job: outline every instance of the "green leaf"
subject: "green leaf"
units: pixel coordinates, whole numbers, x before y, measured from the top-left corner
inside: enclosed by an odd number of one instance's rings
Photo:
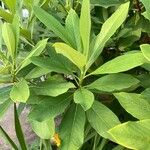
[[[55,97],[62,94],[66,92],[71,88],[75,88],[74,84],[70,82],[62,81],[50,80],[52,81],[49,81],[43,82],[33,87],[33,89],[37,95],[42,95],[51,96]]]
[[[33,108],[30,113],[29,115],[29,119],[32,120],[36,120],[40,122],[46,120],[50,118],[53,118],[60,114],[64,112],[64,111],[70,103],[70,102],[72,99],[72,95],[71,95],[67,93],[68,94],[64,94],[57,97],[49,97],[43,98],[42,102],[38,105],[34,107]]]
[[[47,12],[42,9],[38,7],[34,7],[34,12],[37,18],[51,30],[59,37],[65,42],[73,46],[74,44],[74,42],[72,38],[71,37],[65,29],[66,28],[62,26],[60,22],[51,15],[47,13]]]
[[[7,100],[8,100],[10,96],[9,95],[11,88],[11,86],[8,86],[0,88],[0,103],[2,103]]]
[[[55,132],[55,126],[54,119],[52,118],[47,120],[46,120],[42,122],[39,122],[35,120],[33,120],[29,123],[31,123],[31,126],[34,132],[42,139],[51,139],[53,136]]]
[[[14,115],[15,127],[16,135],[17,137],[22,150],[27,150],[27,147],[23,133],[19,119],[17,110],[16,105],[14,102]]]
[[[141,1],[144,5],[146,9],[147,15],[150,21],[150,9],[149,0],[141,0]]]
[[[81,89],[76,90],[74,94],[74,102],[81,105],[83,107],[84,111],[86,111],[91,108],[92,105],[94,101],[94,94],[88,90],[83,88],[79,88]]]
[[[119,91],[127,89],[132,87],[136,87],[138,85],[139,81],[139,80],[130,75],[121,73],[117,73],[119,74],[112,74],[104,76],[95,81],[89,85],[86,86],[90,89],[95,89],[100,91],[109,92]]]
[[[148,101],[149,105],[150,103],[150,88],[146,88],[141,94],[141,95],[144,99]]]
[[[11,23],[13,19],[13,15],[10,13],[6,11],[0,7],[0,15],[3,19],[9,23]]]
[[[108,132],[116,141],[119,144],[130,149],[143,150],[149,150],[150,148],[150,119],[146,119],[148,120],[143,120],[135,122],[129,122],[121,124],[109,130]]]
[[[15,15],[14,14],[13,23],[12,21],[12,26],[15,38],[15,46],[16,50],[15,48],[16,54],[17,56],[18,46],[19,42],[20,30],[20,20],[19,16]]]
[[[16,0],[3,0],[4,4],[10,9],[10,11],[14,13],[15,12],[16,4]]]
[[[86,59],[88,57],[89,49],[90,38],[91,24],[90,8],[90,0],[83,0],[82,3],[81,13],[80,18],[80,32],[82,40],[83,46],[83,53],[85,57],[86,55]]]
[[[7,75],[1,75],[0,78],[0,83],[4,83],[2,84],[7,83],[12,83],[12,76],[9,74],[5,74]]]
[[[19,81],[20,82],[15,83],[11,90],[10,94],[10,98],[15,102],[21,102],[25,103],[28,99],[30,94],[29,88],[27,82],[23,79]]]
[[[66,74],[72,74],[72,73],[77,71],[77,67],[69,60],[64,56],[60,54],[55,53],[57,52],[52,52],[52,51],[51,49],[49,53],[50,57],[45,58],[41,57],[32,57],[31,59],[32,63],[42,68],[48,69],[50,72],[54,72]]]
[[[85,66],[86,62],[86,59],[84,55],[83,55],[79,52],[74,49],[68,45],[63,43],[55,43],[54,46],[57,53],[60,53],[66,57],[71,61],[80,69],[81,69]]]
[[[123,72],[134,68],[138,66],[140,66],[146,62],[145,58],[143,57],[142,53],[138,52],[136,53],[131,53],[120,56],[117,57],[112,60],[109,61],[101,66],[93,72],[90,74],[101,74],[116,73]]]
[[[8,99],[2,103],[0,103],[0,121],[4,115],[12,104],[12,101],[9,99]]]
[[[40,41],[39,41],[31,51],[27,57],[21,62],[21,65],[19,69],[20,70],[31,63],[31,62],[30,58],[34,56],[39,56],[45,48],[47,43],[47,40],[49,39],[45,39]]]
[[[100,32],[97,36],[96,41],[95,39],[95,44],[93,49],[88,62],[88,67],[92,65],[91,64],[95,61],[102,51],[104,46],[105,46],[106,43],[110,38],[116,31],[121,25],[124,21],[126,18],[128,13],[129,3],[129,2],[126,3],[121,5],[112,16],[108,19],[107,20],[103,25]]]
[[[119,102],[125,110],[136,118],[141,119],[149,119],[150,117],[150,104],[143,98],[142,98],[140,94],[130,93],[120,92],[122,93],[116,93],[113,95],[117,98]]]
[[[12,25],[8,23],[4,23],[2,27],[2,33],[3,39],[7,47],[9,54],[12,58],[13,60],[15,52],[16,48],[16,44],[15,37],[13,30]]]
[[[17,147],[17,146],[12,140],[2,127],[0,125],[0,133],[1,137],[3,137],[7,143],[11,145],[14,150],[19,150]]]
[[[50,72],[51,72],[50,69],[38,67],[36,67],[30,71],[25,77],[25,79],[32,79],[40,77]],[[41,59],[43,59],[42,57]]]
[[[75,47],[78,51],[82,52],[82,46],[80,34],[79,23],[79,18],[76,12],[72,9],[70,9],[70,12],[69,10],[68,15],[66,19],[65,27],[67,31],[68,31],[71,36],[72,34],[73,40],[74,40],[76,44],[75,43],[76,47]]]
[[[82,145],[84,140],[84,133],[85,117],[85,113],[81,107],[82,106],[76,105],[72,105],[67,112],[66,112],[60,127],[60,138],[62,139],[61,150],[75,150],[79,149]]]
[[[150,61],[150,45],[148,44],[144,44],[140,46],[142,52],[145,58],[149,61]]]
[[[97,101],[94,101],[94,103],[92,107],[92,108],[87,111],[87,118],[92,127],[95,129],[98,134],[105,138],[108,138],[112,140],[112,139],[108,133],[106,132],[110,129],[119,124],[120,124],[120,122],[115,114],[109,109],[104,105]]]
[[[117,6],[115,5],[122,3],[118,0],[106,0],[108,1],[104,0],[91,0],[91,4],[98,6],[101,6],[107,8],[111,6]]]

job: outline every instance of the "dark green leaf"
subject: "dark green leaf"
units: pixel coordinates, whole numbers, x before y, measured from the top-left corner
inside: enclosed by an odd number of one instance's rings
[[[57,97],[47,97],[43,99],[41,103],[33,108],[29,115],[29,119],[32,120],[36,120],[41,122],[42,121],[46,120],[50,118],[53,118],[60,114],[64,112],[64,111],[70,103],[70,102],[72,99],[72,95],[68,94],[65,94],[61,95]]]
[[[16,104],[14,104],[14,112],[15,126],[16,135],[20,144],[20,145],[22,149],[23,150],[27,150],[27,146],[25,141],[23,133],[19,119],[17,111]]]
[[[123,90],[133,87],[137,86],[139,84],[139,80],[130,75],[121,73],[117,73],[119,74],[112,74],[104,76],[95,81],[86,87],[88,87],[90,89],[95,89],[101,91],[107,92],[111,92]]]
[[[75,150],[79,149],[82,145],[84,140],[84,133],[85,117],[85,113],[81,107],[82,106],[76,105],[72,105],[67,112],[66,112],[60,127],[60,138],[62,139],[61,150]]]

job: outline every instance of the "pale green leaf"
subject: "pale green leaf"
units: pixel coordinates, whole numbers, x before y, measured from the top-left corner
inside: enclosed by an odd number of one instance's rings
[[[144,5],[146,9],[148,19],[150,20],[150,9],[149,0],[141,0],[141,1]]]
[[[120,122],[115,114],[109,109],[104,105],[97,101],[94,101],[94,103],[92,107],[92,108],[87,111],[87,118],[92,127],[95,129],[98,134],[105,138],[108,138],[112,140],[112,139],[108,133],[106,132],[110,129],[119,124],[120,124]]]
[[[141,98],[142,97],[146,100],[147,100],[150,105],[150,88],[146,88],[141,94]]]
[[[84,88],[79,88],[81,89],[76,90],[74,94],[74,102],[81,105],[83,107],[84,111],[86,111],[91,108],[92,105],[94,101],[94,94],[88,90]]]
[[[10,13],[6,11],[0,7],[0,15],[3,19],[9,23],[12,23],[13,18],[13,14]]]
[[[137,53],[133,53],[125,54],[121,56],[119,56],[109,61],[101,66],[93,72],[90,74],[101,74],[116,73],[127,71],[134,68],[138,66],[140,66],[146,62],[146,60],[142,54],[143,53],[138,52]]]
[[[145,58],[149,61],[150,61],[150,45],[148,44],[144,44],[140,46],[142,52]]]
[[[33,120],[29,123],[31,123],[31,126],[34,132],[42,139],[51,139],[53,136],[55,132],[55,126],[54,119],[52,118],[47,120],[46,120],[42,122],[39,122],[35,120]]]
[[[61,150],[77,150],[82,146],[84,139],[84,133],[85,117],[85,113],[82,108],[81,106],[77,105],[76,106],[72,105],[67,112],[66,112],[64,117],[60,126],[60,138],[62,139]]]
[[[143,120],[135,122],[129,122],[121,124],[109,130],[108,132],[116,141],[119,144],[130,149],[141,150],[149,150],[150,148],[150,119],[146,119],[148,120]]]
[[[60,53],[66,57],[71,61],[80,69],[81,69],[85,66],[86,62],[86,59],[84,55],[83,55],[79,52],[74,49],[68,45],[63,43],[55,43],[54,46],[57,53]]]
[[[12,25],[8,23],[4,23],[2,27],[2,33],[3,39],[7,47],[9,54],[12,58],[13,60],[15,52],[16,48],[16,44],[15,37],[13,30]]]
[[[19,42],[20,30],[20,20],[19,16],[15,15],[14,14],[13,23],[12,21],[12,26],[15,38],[15,45],[16,51],[15,49],[16,52],[16,56],[17,54],[18,46]]]
[[[10,98],[15,102],[21,102],[25,103],[28,99],[30,94],[29,88],[27,82],[23,79],[21,80],[13,85],[13,86],[10,93]]]
[[[39,41],[31,51],[28,55],[21,63],[21,65],[19,69],[20,70],[31,63],[31,62],[30,58],[34,56],[39,56],[45,48],[47,43],[47,40],[49,39],[45,39],[40,41]]]
[[[140,94],[130,93],[120,92],[122,93],[115,93],[114,95],[118,100],[119,102],[125,110],[136,118],[141,119],[149,119],[150,117],[150,105],[147,100],[144,100],[146,99],[142,98]]]
[[[105,46],[106,43],[110,38],[116,31],[119,28],[126,18],[128,13],[129,3],[129,2],[126,3],[121,5],[112,16],[108,19],[106,21],[103,25],[100,32],[97,36],[96,41],[95,39],[95,44],[88,62],[88,67],[95,61],[102,51],[104,46]]]
[[[10,11],[14,13],[16,8],[16,0],[3,0],[4,4],[10,9]]]
[[[83,46],[83,53],[85,57],[86,55],[86,59],[88,57],[89,49],[90,38],[91,24],[90,8],[90,0],[83,0],[82,3],[81,13],[80,18],[80,32],[82,40]]]
[[[104,76],[95,81],[89,85],[86,86],[90,89],[95,89],[101,91],[107,92],[111,92],[123,90],[133,87],[136,87],[138,85],[139,81],[139,80],[130,75],[121,73],[117,73],[119,74],[112,74]]]

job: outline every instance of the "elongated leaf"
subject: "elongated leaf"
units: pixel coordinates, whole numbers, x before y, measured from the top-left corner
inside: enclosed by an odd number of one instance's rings
[[[7,12],[3,9],[0,7],[0,15],[3,19],[9,23],[12,23],[13,17],[13,15],[11,13]]]
[[[59,21],[42,9],[38,7],[34,7],[34,12],[37,18],[51,30],[59,37],[64,41],[69,44],[73,46],[74,44],[74,42],[70,35],[69,35],[65,29],[66,28],[62,26]]]
[[[150,61],[150,45],[148,44],[144,44],[140,46],[142,52],[145,58],[149,61]]]
[[[53,136],[55,132],[55,125],[53,117],[52,119],[49,119],[42,122],[37,122],[39,121],[33,120],[31,122],[31,126],[34,132],[42,139],[51,139]]]
[[[128,13],[129,3],[129,2],[126,3],[121,5],[116,11],[103,25],[101,30],[96,39],[94,49],[93,47],[92,54],[90,56],[89,61],[87,66],[89,66],[95,61],[102,51],[104,46],[105,46],[105,44],[109,39],[116,31],[119,28],[126,18]]]
[[[39,67],[36,67],[30,71],[26,76],[25,79],[32,79],[40,77],[50,72],[52,72],[48,69]],[[43,59],[43,58],[42,57],[42,59]]]
[[[74,94],[74,102],[81,105],[83,107],[84,111],[86,111],[91,108],[92,105],[94,101],[94,94],[88,90],[83,88],[79,88],[81,89],[76,90]]]
[[[150,119],[146,119],[148,120],[143,120],[135,122],[129,122],[122,124],[119,125],[113,128],[108,131],[113,137],[116,141],[119,144],[130,149],[145,150],[149,150],[150,148],[150,128],[149,123],[150,125]]]
[[[4,83],[2,84],[7,83],[11,83],[12,81],[12,76],[9,74],[5,75],[1,75],[0,78],[0,83]]]
[[[47,40],[49,39],[46,39],[39,41],[36,45],[31,51],[27,57],[21,62],[21,67],[18,69],[20,70],[26,66],[31,63],[30,58],[34,56],[39,56],[45,48],[47,43]]]
[[[108,133],[107,132],[108,130],[117,125],[121,123],[120,122],[115,114],[109,109],[104,105],[97,101],[94,101],[92,108],[87,111],[87,116],[88,120],[91,125],[97,132],[97,133],[101,135],[102,137],[111,139],[112,141],[112,139]]]
[[[61,150],[76,150],[80,148],[82,146],[84,138],[84,132],[85,118],[85,114],[81,106],[77,105],[76,106],[72,105],[66,113],[61,124],[60,129],[60,138],[62,139]]]
[[[143,53],[130,53],[132,54],[128,53],[130,54],[124,54],[126,55],[119,56],[112,60],[107,62],[107,63],[104,64],[93,72],[90,74],[100,74],[115,73],[123,72],[131,69],[141,65],[145,63],[146,61],[143,55],[141,54]]]
[[[35,106],[32,110],[29,115],[29,119],[32,120],[36,120],[41,122],[42,121],[46,120],[50,118],[53,118],[60,114],[64,112],[64,111],[70,103],[70,102],[72,99],[72,95],[68,94],[64,94],[62,95],[61,95],[57,97],[48,97],[44,98],[44,99],[40,104],[40,105]]]
[[[1,137],[3,137],[6,141],[6,142],[12,146],[14,150],[19,150],[17,147],[17,146],[12,140],[2,127],[0,125],[0,133]]]
[[[0,103],[4,102],[5,100],[9,99],[9,95],[11,88],[11,86],[8,86],[0,88]]]
[[[23,133],[19,119],[17,111],[16,104],[14,104],[14,112],[15,126],[16,135],[20,144],[20,145],[22,149],[23,150],[27,150],[27,146],[25,141]]]
[[[73,38],[76,44],[76,47],[75,47],[78,51],[82,52],[82,46],[80,34],[79,23],[79,18],[76,12],[72,9],[70,9],[70,12],[69,10],[68,15],[66,19],[66,23],[65,25],[66,29]]]
[[[139,80],[130,75],[121,73],[117,73],[119,74],[113,74],[107,75],[103,77],[100,78],[89,85],[87,87],[90,89],[95,89],[100,91],[111,92],[123,90],[128,89],[128,88],[137,86],[139,82]]]
[[[75,88],[74,84],[70,82],[60,81],[50,80],[52,81],[47,81],[39,84],[39,85],[33,87],[33,89],[37,95],[42,95],[51,96],[55,97],[62,94],[66,92],[71,88]]]
[[[89,49],[90,38],[91,24],[90,8],[90,0],[83,0],[82,3],[81,13],[80,18],[80,32],[83,44],[83,53],[85,57],[86,55],[86,59],[88,57]]]
[[[12,25],[7,23],[4,23],[2,29],[2,34],[3,38],[8,50],[9,54],[12,58],[13,60],[16,48],[16,46],[15,42],[16,44],[15,37],[13,30]]]
[[[86,62],[86,58],[79,52],[72,48],[68,45],[63,43],[55,43],[54,46],[57,53],[60,53],[66,57],[71,61],[80,69],[81,69],[85,66]]]
[[[12,104],[12,101],[9,99],[7,100],[2,103],[0,103],[0,121],[1,119],[9,108]]]
[[[12,21],[12,26],[15,38],[15,46],[16,50],[15,48],[16,54],[17,55],[18,46],[19,42],[20,28],[20,20],[19,16],[15,15],[14,14],[13,23]]]
[[[120,92],[122,93],[116,93],[114,94],[116,98],[117,98],[119,102],[126,111],[135,117],[139,119],[149,119],[150,117],[150,104],[143,98],[142,98],[140,94],[130,93]]]
[[[27,82],[23,79],[19,81],[20,82],[15,83],[11,90],[10,94],[10,98],[15,102],[21,102],[25,103],[28,99],[30,94],[29,88]]]
[[[15,12],[16,4],[16,0],[3,0],[4,3],[10,10],[11,11],[14,13]]]

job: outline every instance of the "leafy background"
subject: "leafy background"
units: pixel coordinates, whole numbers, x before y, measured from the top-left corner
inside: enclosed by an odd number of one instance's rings
[[[14,105],[14,112],[10,115],[14,115],[14,123],[18,143],[13,142],[7,133],[0,126],[0,133],[7,143],[15,149],[43,149],[51,149],[74,150],[81,149],[85,150],[90,149],[95,150],[108,149],[118,150],[129,149],[150,150],[149,137],[150,130],[149,126],[150,118],[149,90],[150,84],[149,80],[150,42],[149,36],[150,16],[149,0],[133,0],[129,1],[123,0],[90,0],[36,0],[38,1],[30,0],[2,0],[0,10],[1,21],[0,24],[1,28],[0,47],[0,60],[1,64],[0,69],[0,117],[2,118],[10,106]],[[30,145],[26,142],[19,118],[24,109],[28,109],[29,113],[27,118],[33,130],[38,136],[38,141]],[[22,16],[22,9],[26,10],[26,15]],[[55,120],[59,118],[60,124],[57,125]]]

